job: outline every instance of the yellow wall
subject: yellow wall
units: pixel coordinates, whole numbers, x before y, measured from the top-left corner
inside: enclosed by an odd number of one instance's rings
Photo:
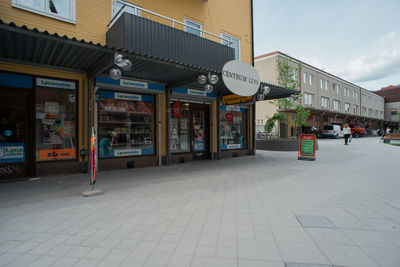
[[[78,108],[79,110],[77,118],[78,122],[78,131],[77,144],[79,144],[78,151],[83,148],[86,148],[87,144],[87,138],[87,112],[84,114],[82,114],[82,105],[84,105],[84,110],[87,111],[87,78],[85,74],[70,72],[38,67],[31,66],[0,61],[0,71],[6,71],[13,72],[30,75],[63,79],[67,79],[74,80],[78,81],[78,89],[77,93],[78,101]],[[82,116],[84,116],[84,121],[82,121]]]
[[[143,8],[174,19],[181,22],[186,18],[193,20],[202,24],[204,30],[219,36],[224,32],[241,40],[241,60],[250,63],[252,58],[251,13],[251,1],[212,0],[208,2],[201,0],[133,0],[130,2]],[[47,30],[50,33],[56,33],[79,39],[83,39],[97,43],[105,44],[106,36],[107,26],[111,19],[111,0],[76,0],[76,24],[69,23],[14,7],[11,6],[11,0],[0,0],[0,17],[5,23],[14,22],[18,26],[26,25],[29,28],[37,28],[41,31]],[[147,13],[143,12],[141,16],[156,20],[153,16]],[[172,25],[169,21],[156,19],[165,24]],[[207,35],[204,37],[220,42],[214,38]]]

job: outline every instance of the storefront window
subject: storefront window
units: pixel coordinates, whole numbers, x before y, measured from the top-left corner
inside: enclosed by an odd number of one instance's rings
[[[39,79],[42,85],[52,87],[58,86],[71,87],[71,89],[50,88],[40,87],[36,88],[36,160],[40,161],[55,160],[76,159],[76,96],[75,83],[69,82],[64,83],[51,80]]]
[[[190,110],[189,103],[182,103],[179,99],[178,101],[170,103],[172,110],[170,121],[170,148],[172,153],[186,152],[190,152],[190,142],[189,144],[190,136]]]
[[[237,107],[221,106],[220,109],[220,135],[221,149],[225,150],[228,149],[235,149],[246,148],[246,139],[247,135],[246,124],[246,109]]]
[[[130,94],[104,91],[99,91],[98,118],[98,131],[99,153],[99,158],[145,155],[151,155],[155,153],[154,144],[154,96]]]

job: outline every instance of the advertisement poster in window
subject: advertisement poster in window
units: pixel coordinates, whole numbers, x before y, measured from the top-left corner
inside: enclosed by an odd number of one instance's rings
[[[48,119],[54,118],[58,118],[59,110],[59,104],[56,102],[45,102],[45,118]]]

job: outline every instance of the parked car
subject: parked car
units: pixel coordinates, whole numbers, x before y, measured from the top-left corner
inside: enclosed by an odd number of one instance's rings
[[[366,135],[366,132],[364,127],[360,125],[356,124],[350,124],[349,126],[351,129],[351,135],[356,138],[358,138]]]
[[[325,137],[336,138],[342,137],[344,136],[343,131],[340,125],[328,125],[323,127],[322,136],[324,139]]]

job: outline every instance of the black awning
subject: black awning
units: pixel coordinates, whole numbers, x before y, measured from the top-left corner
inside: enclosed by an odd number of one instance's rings
[[[13,23],[7,24],[0,20],[0,42],[1,46],[0,55],[0,59],[2,60],[41,66],[54,67],[67,70],[85,72],[90,73],[95,71],[96,67],[104,63],[108,55],[112,55],[113,51],[104,47],[99,44],[95,44],[74,38],[70,38],[65,35],[60,37],[58,34],[50,34],[46,31],[42,32],[35,28],[32,31],[25,26],[19,27]]]
[[[51,34],[46,31],[42,32],[37,29],[28,29],[25,25],[20,27],[11,22],[7,24],[0,20],[0,60],[9,61],[18,63],[85,73],[90,77],[102,74],[107,75],[110,68],[114,67],[114,54],[117,52],[124,54],[124,58],[128,58],[132,61],[133,65],[131,70],[127,72],[122,72],[123,77],[137,79],[152,81],[175,87],[185,87],[203,90],[203,86],[197,83],[197,77],[201,74],[205,74],[211,71],[220,77],[219,81],[214,87],[214,91],[220,95],[225,95],[232,94],[226,87],[221,78],[221,69],[219,71],[180,62],[167,58],[161,58],[157,56],[138,51],[124,51],[87,41],[69,37],[65,35],[61,36],[56,33]],[[265,99],[283,98],[299,92],[263,82],[261,86],[269,85],[270,92]]]

